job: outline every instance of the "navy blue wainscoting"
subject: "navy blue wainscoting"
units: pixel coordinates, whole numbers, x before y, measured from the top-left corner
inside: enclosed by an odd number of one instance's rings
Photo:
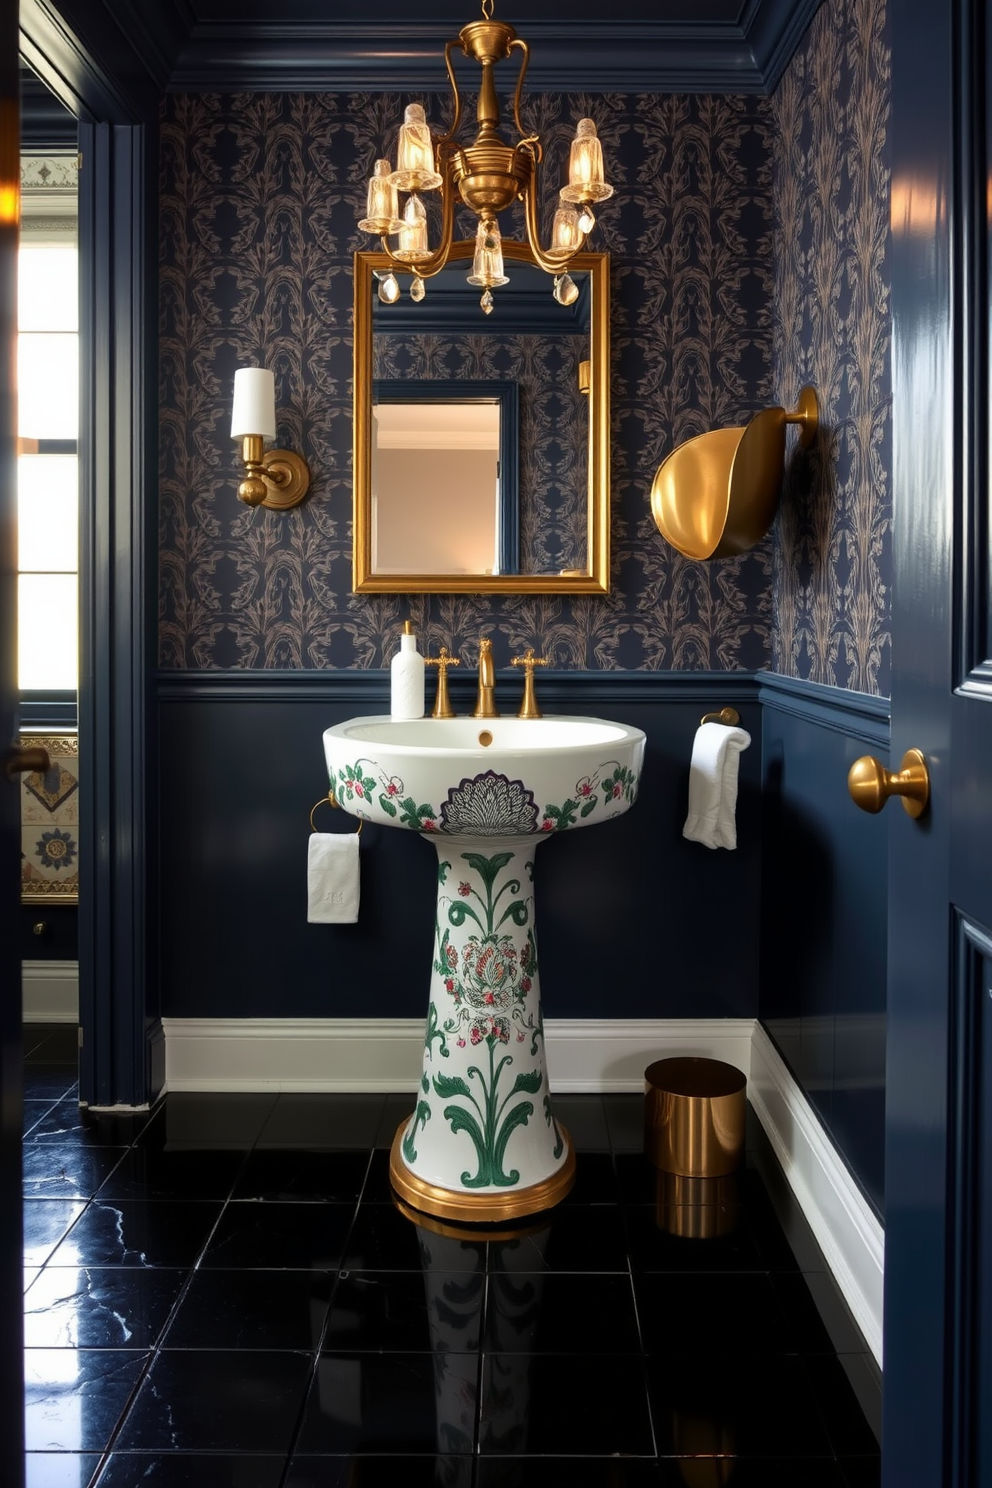
[[[425,1015],[434,920],[435,860],[432,847],[413,832],[365,825],[362,837],[361,913],[357,925],[309,925],[306,920],[306,862],[310,809],[327,792],[322,730],[351,716],[388,712],[388,678],[378,671],[321,673],[168,673],[159,678],[161,769],[159,839],[163,1017],[414,1017]],[[593,714],[641,726],[649,739],[640,797],[623,819],[542,843],[535,871],[543,1008],[549,1017],[748,1017],[757,1015],[760,821],[760,719],[753,676],[707,674],[554,673],[537,679],[544,712]],[[682,837],[693,736],[701,714],[731,702],[755,741],[741,759],[737,852],[711,851]],[[322,805],[314,821],[320,831],[353,831],[355,819]],[[520,678],[498,675],[497,704],[506,713],[519,705]],[[471,707],[467,679],[452,680],[452,700],[459,713]]]
[[[763,739],[762,915],[759,1016],[878,1215],[883,1213],[884,1170],[887,853],[886,821],[856,809],[847,792],[847,772],[856,758],[870,752],[888,763],[889,723],[887,700],[771,676],[761,679]],[[898,802],[890,802],[886,811],[901,810]]]

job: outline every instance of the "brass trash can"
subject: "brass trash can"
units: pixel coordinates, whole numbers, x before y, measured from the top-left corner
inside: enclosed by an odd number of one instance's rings
[[[734,1066],[721,1061],[698,1057],[674,1057],[653,1062],[645,1071],[645,1155],[662,1171],[694,1178],[717,1178],[735,1171],[743,1163],[746,1111],[746,1076]]]

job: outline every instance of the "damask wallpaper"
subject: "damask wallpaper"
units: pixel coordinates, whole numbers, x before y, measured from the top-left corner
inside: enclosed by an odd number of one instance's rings
[[[675,443],[713,427],[745,421],[772,392],[772,112],[769,100],[749,97],[606,95],[532,95],[527,123],[551,141],[551,180],[578,116],[596,118],[616,196],[600,208],[592,247],[611,253],[612,585],[609,597],[359,596],[351,594],[351,255],[368,244],[355,225],[374,158],[391,149],[405,99],[392,96],[289,95],[167,96],[162,119],[160,407],[160,663],[170,669],[289,669],[380,668],[389,662],[403,618],[412,617],[426,644],[473,658],[480,633],[492,634],[497,668],[528,644],[560,669],[685,670],[760,669],[772,656],[771,540],[739,559],[704,565],[681,558],[660,537],[649,513],[653,471]],[[280,438],[307,455],[314,481],[305,504],[283,516],[237,502],[237,454],[228,434],[233,372],[250,362],[275,368]],[[442,100],[426,100],[435,125],[445,118]]]
[[[835,0],[821,7],[773,98],[776,227],[774,356],[778,397],[789,401],[805,382],[817,387],[821,410],[821,431],[814,460],[797,462],[789,473],[775,530],[775,609],[772,668],[783,674],[882,696],[889,696],[891,553],[891,319],[888,259],[890,177],[887,134],[891,70],[885,0]]]

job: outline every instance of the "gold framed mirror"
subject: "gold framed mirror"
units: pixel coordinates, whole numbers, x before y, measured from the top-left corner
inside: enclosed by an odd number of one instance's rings
[[[354,257],[353,508],[353,590],[357,593],[549,593],[606,594],[609,590],[610,485],[609,456],[609,259],[607,253],[578,253],[567,268],[580,293],[571,307],[554,300],[552,277],[538,268],[526,244],[503,240],[508,285],[496,289],[490,316],[479,306],[479,291],[467,287],[475,243],[455,242],[446,268],[425,282],[426,294],[418,304],[410,300],[408,275],[401,276],[401,299],[385,305],[378,296],[379,282],[391,267],[383,252],[357,252]],[[474,557],[462,556],[452,538],[468,527],[470,505],[491,511],[492,538],[475,539]],[[518,384],[513,422],[500,425],[508,380]],[[398,401],[403,384],[412,389],[408,408],[379,419],[379,406]],[[476,419],[469,404],[496,403],[496,434],[489,419]],[[472,468],[479,469],[483,492],[469,492]],[[487,443],[496,450],[487,466],[478,450]],[[447,380],[452,386],[450,402],[435,396]],[[456,455],[471,444],[474,467]],[[483,379],[505,391],[485,397]]]

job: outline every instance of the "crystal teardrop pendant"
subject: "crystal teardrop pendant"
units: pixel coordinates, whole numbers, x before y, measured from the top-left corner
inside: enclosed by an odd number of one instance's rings
[[[410,292],[410,296],[412,300],[418,303],[424,299],[426,291],[424,281],[419,276],[415,276],[411,285]]]
[[[486,289],[480,300],[480,305],[486,315],[490,314],[494,305],[493,297],[490,291]]]
[[[581,209],[578,218],[578,227],[581,233],[585,235],[591,233],[596,224],[596,219],[588,204]]]

